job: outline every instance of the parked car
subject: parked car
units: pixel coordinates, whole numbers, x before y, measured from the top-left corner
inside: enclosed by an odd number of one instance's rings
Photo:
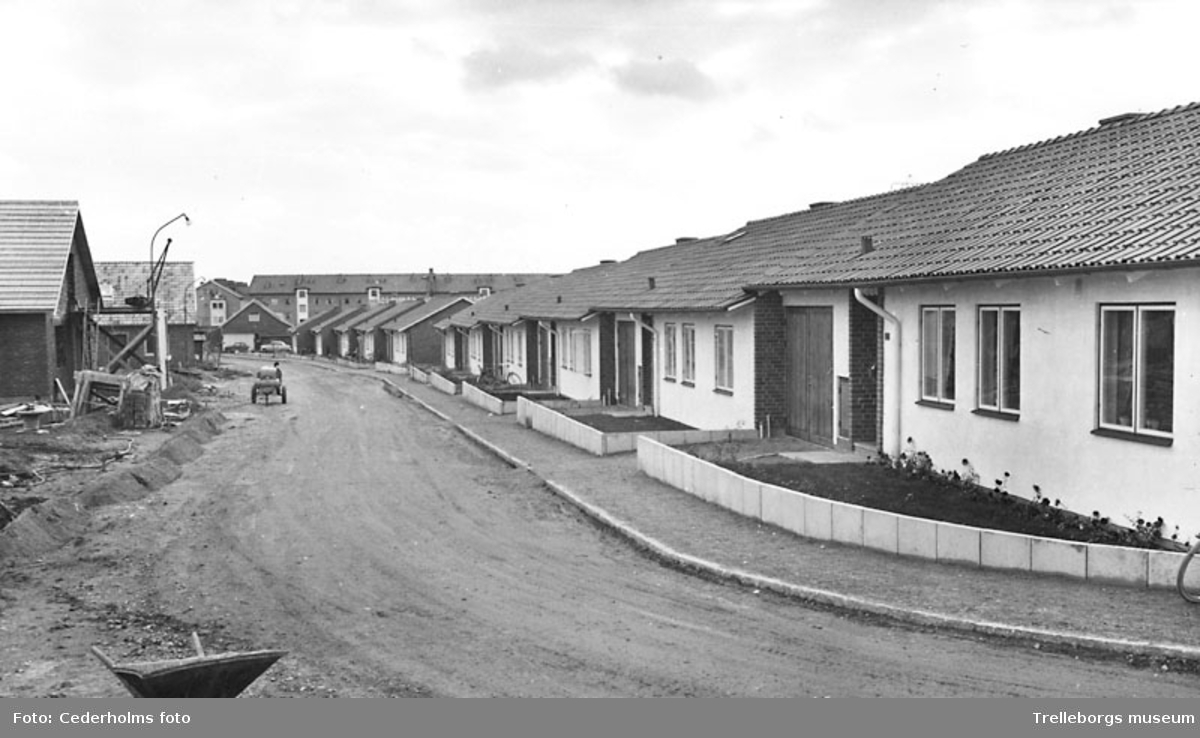
[[[289,353],[293,350],[290,344],[280,340],[274,340],[262,345],[261,351],[265,353]]]
[[[244,353],[249,352],[250,346],[244,342],[234,342],[224,347],[224,352],[229,353]]]
[[[277,366],[263,366],[256,373],[256,379],[251,391],[251,398],[252,404],[256,404],[259,397],[263,398],[264,404],[269,404],[270,397],[274,395],[278,396],[283,404],[287,404],[287,391],[282,381],[281,372]]]

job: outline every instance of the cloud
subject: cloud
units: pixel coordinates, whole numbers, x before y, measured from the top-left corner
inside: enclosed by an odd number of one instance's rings
[[[466,73],[465,86],[472,90],[488,90],[526,82],[538,82],[566,77],[593,64],[593,59],[579,52],[546,52],[522,46],[507,46],[502,48],[485,49],[474,51],[464,58],[463,65]]]
[[[679,59],[665,60],[661,58],[655,61],[632,61],[614,69],[615,77],[620,88],[637,95],[675,97],[695,101],[702,101],[714,97],[718,90],[715,82],[690,61]]]

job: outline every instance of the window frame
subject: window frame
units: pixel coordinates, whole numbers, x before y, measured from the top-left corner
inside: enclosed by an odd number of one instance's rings
[[[682,383],[689,386],[695,386],[696,363],[695,342],[695,324],[683,323],[681,327],[681,356],[682,360],[681,375]]]
[[[672,322],[664,323],[664,355],[663,359],[664,365],[664,379],[673,381],[677,380],[678,364],[677,341],[677,328],[676,324]]]
[[[1008,304],[980,305],[977,310],[976,331],[976,408],[981,411],[1015,417],[1019,416],[1021,408],[1020,331],[1021,306]],[[1017,369],[1015,383],[1016,404],[1011,406],[1008,402],[1010,385],[1013,381],[1008,367],[1008,326],[1004,317],[1016,315]],[[994,342],[985,343],[984,320],[986,314],[995,314],[995,329]],[[984,397],[985,372],[993,375],[992,379],[995,401],[989,404]],[[991,366],[986,366],[985,349],[992,349]]]
[[[714,327],[714,389],[721,392],[732,394],[734,387],[734,327],[730,325],[723,325],[719,324]]]
[[[1095,432],[1153,442],[1171,442],[1175,435],[1175,360],[1177,307],[1175,303],[1102,303],[1098,305],[1097,323],[1096,402]],[[1170,428],[1166,431],[1146,425],[1145,413],[1146,393],[1145,340],[1144,317],[1146,313],[1168,313],[1172,316],[1171,353],[1171,405]],[[1105,420],[1106,385],[1105,372],[1108,348],[1105,317],[1119,313],[1130,314],[1133,320],[1130,366],[1130,420],[1128,424]]]
[[[920,332],[919,355],[920,359],[919,388],[919,396],[924,404],[951,409],[955,406],[957,393],[955,385],[957,381],[956,352],[957,318],[955,305],[921,305],[920,310]],[[927,392],[927,329],[931,315],[937,317],[935,322],[937,346],[935,373],[936,387],[933,393]],[[952,331],[947,336],[945,318],[949,314],[953,319]],[[947,356],[949,360],[949,375],[947,371]],[[947,352],[947,337],[950,339]]]

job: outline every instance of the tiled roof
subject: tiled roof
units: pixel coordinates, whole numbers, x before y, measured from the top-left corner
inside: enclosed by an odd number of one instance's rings
[[[341,331],[345,330],[347,325],[355,321],[367,311],[373,307],[371,305],[363,304],[343,312],[338,315],[334,316],[328,321],[323,321],[321,325],[313,327],[309,329],[315,331],[320,331],[330,327],[335,331]]]
[[[319,331],[335,320],[339,315],[341,311],[341,305],[336,305],[306,321],[295,326],[291,329],[291,333],[295,334],[304,331]]]
[[[174,324],[194,323],[197,318],[196,295],[193,262],[165,262],[155,297],[157,305],[166,312],[168,322]],[[119,261],[115,262],[95,262],[95,268],[105,307],[126,308],[125,298],[147,295],[147,282],[151,269],[147,261]],[[102,316],[102,321],[112,322],[115,316]]]
[[[805,210],[750,222],[721,236],[689,240],[639,253],[624,262],[588,268],[485,299],[451,317],[448,325],[466,328],[479,323],[510,324],[522,319],[578,319],[593,311],[668,311],[721,310],[746,299],[755,286],[876,284],[890,281],[1195,262],[1200,259],[1200,103],[1151,114],[1120,116],[1083,132],[988,155],[937,182],[836,203],[816,204]]]
[[[620,270],[618,263],[605,263],[578,270],[506,292],[497,292],[450,316],[450,324],[459,327],[470,327],[479,323],[511,324],[523,319],[558,320],[576,320],[591,312],[593,304],[613,288],[612,276]]]
[[[72,201],[0,201],[0,311],[55,311],[58,305],[75,232],[80,219],[78,202]]]
[[[1200,259],[1200,103],[1154,113],[1119,116],[1081,132],[984,156],[940,181],[916,188],[894,207],[873,213],[838,240],[830,238],[825,245],[836,258],[794,261],[776,266],[756,284],[847,284],[962,277],[973,275],[1040,273],[1193,262]],[[861,236],[871,236],[873,250],[861,254]]]
[[[430,298],[413,309],[385,322],[380,326],[386,330],[404,331],[447,310],[458,310],[471,304],[467,298],[462,296],[443,295]]]
[[[322,294],[366,294],[368,287],[379,287],[383,294],[423,295],[429,291],[430,273],[388,274],[254,275],[249,287],[249,293],[255,295],[292,293],[299,288]],[[544,274],[448,274],[434,273],[432,292],[442,294],[478,294],[481,287],[495,291],[510,289],[532,283],[548,277]]]
[[[420,300],[403,300],[387,304],[381,309],[373,311],[351,326],[354,330],[362,332],[370,332],[396,317],[416,309],[424,303]]]

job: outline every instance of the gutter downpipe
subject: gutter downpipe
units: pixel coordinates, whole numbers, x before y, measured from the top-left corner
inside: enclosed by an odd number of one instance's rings
[[[658,416],[658,406],[661,399],[661,389],[657,364],[655,363],[655,371],[653,372],[654,388],[654,400],[652,404],[652,409],[655,415]],[[658,345],[658,338],[656,330],[642,322],[633,312],[629,312],[629,319],[642,329],[650,333],[654,347],[655,353]],[[643,357],[643,362],[645,361],[645,357]]]
[[[889,342],[885,340],[885,367],[893,377],[891,398],[893,425],[893,441],[884,452],[893,457],[897,456],[902,448],[901,441],[901,381],[901,324],[898,318],[867,298],[860,288],[854,288],[853,293],[855,300],[889,324],[894,333],[894,340]],[[887,343],[893,344],[892,361],[887,361]],[[885,377],[885,396],[888,388]]]

